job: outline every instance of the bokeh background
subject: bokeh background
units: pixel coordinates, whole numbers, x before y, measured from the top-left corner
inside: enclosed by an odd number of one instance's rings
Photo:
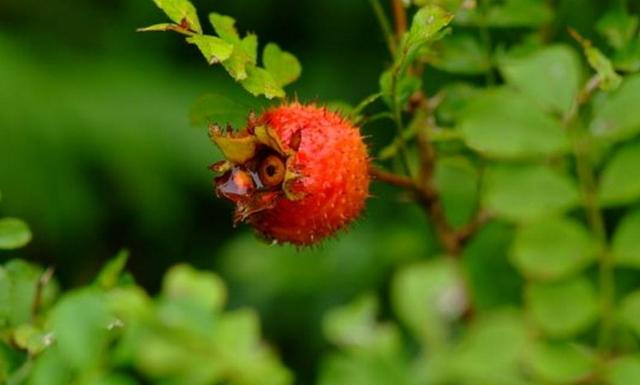
[[[24,218],[33,228],[35,240],[21,253],[44,266],[54,266],[63,287],[74,287],[88,282],[102,263],[123,247],[131,251],[129,267],[138,282],[154,293],[167,266],[183,261],[219,272],[229,286],[231,307],[249,305],[259,310],[267,339],[277,346],[285,361],[303,380],[314,378],[314,364],[325,348],[319,325],[322,314],[330,307],[346,302],[367,290],[386,298],[388,279],[395,265],[431,255],[435,248],[429,224],[418,209],[407,203],[396,189],[375,185],[365,216],[348,233],[314,248],[299,251],[291,247],[262,245],[247,227],[231,228],[231,206],[213,196],[211,174],[206,168],[220,156],[208,139],[204,127],[191,127],[187,112],[201,94],[215,92],[239,98],[248,97],[219,67],[208,68],[194,47],[187,46],[181,38],[170,34],[136,33],[134,29],[166,19],[150,0],[67,0],[62,2],[31,0],[0,0],[0,189],[3,198],[0,214]],[[354,104],[378,89],[378,77],[389,61],[382,35],[366,0],[297,1],[293,0],[202,0],[193,2],[201,12],[214,11],[235,16],[241,31],[256,31],[263,45],[269,40],[296,54],[303,66],[303,76],[289,91],[303,101],[342,102]],[[519,286],[516,274],[494,274],[508,267],[501,244],[478,242],[470,251],[480,256],[473,261],[480,278],[483,270],[512,281],[501,284],[494,282],[488,290],[498,291]],[[571,0],[560,2],[557,25],[570,24],[591,38],[590,29],[607,0]],[[392,128],[382,122],[365,127],[373,153],[392,138]],[[427,88],[434,89],[448,78],[443,72],[428,71]],[[484,231],[503,234],[504,244],[509,244],[509,229],[497,226]]]

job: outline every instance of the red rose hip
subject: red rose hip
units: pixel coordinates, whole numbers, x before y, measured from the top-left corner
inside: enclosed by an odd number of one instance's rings
[[[366,148],[358,128],[336,113],[313,105],[304,105],[296,102],[269,109],[257,118],[250,117],[247,127],[238,133],[212,126],[210,130],[211,138],[224,154],[226,159],[211,166],[213,170],[220,174],[215,180],[217,194],[235,203],[234,222],[248,222],[264,237],[270,240],[302,246],[313,244],[334,234],[357,218],[363,209],[368,196],[369,176],[369,159]]]

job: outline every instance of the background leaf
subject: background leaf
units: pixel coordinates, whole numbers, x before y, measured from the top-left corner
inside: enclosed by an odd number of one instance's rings
[[[460,118],[459,127],[468,146],[486,156],[504,158],[523,158],[547,156],[557,154],[567,150],[568,146],[567,138],[559,122],[537,109],[536,105],[515,92],[503,88],[489,90],[472,101],[463,112]]]
[[[579,194],[574,182],[568,176],[541,165],[496,165],[486,171],[486,178],[483,188],[483,203],[489,210],[506,219],[517,221],[526,221],[538,219],[545,216],[563,212],[577,205],[579,201]]]
[[[597,249],[590,234],[581,223],[571,219],[552,217],[521,226],[517,231],[512,250],[512,262],[517,266],[521,273],[530,278],[545,280],[563,278],[577,272],[595,260]]]
[[[571,47],[559,45],[545,47],[528,55],[520,57],[508,57],[500,61],[500,69],[506,79],[507,83],[512,85],[547,109],[563,114],[567,112],[574,102],[581,85],[581,70],[579,57]]]
[[[528,307],[532,318],[542,331],[553,337],[570,337],[586,330],[595,321],[598,310],[598,305],[593,285],[585,278],[580,277],[556,283],[532,284],[527,288],[526,294]]]
[[[640,268],[640,210],[635,210],[623,217],[615,231],[612,240],[611,252],[616,263],[625,266]]]
[[[620,88],[616,91],[610,94],[601,105],[596,105],[594,117],[590,125],[590,130],[596,136],[614,140],[623,140],[631,138],[640,132],[640,114],[630,113],[635,107],[640,96],[640,74],[626,78]]]
[[[31,240],[32,236],[31,232],[27,224],[22,220],[15,218],[0,218],[0,249],[14,249],[19,248],[27,244]]]
[[[605,166],[600,179],[600,188],[598,192],[600,202],[604,205],[611,206],[631,203],[640,199],[640,168],[636,166],[640,163],[640,141],[623,147],[617,150]]]

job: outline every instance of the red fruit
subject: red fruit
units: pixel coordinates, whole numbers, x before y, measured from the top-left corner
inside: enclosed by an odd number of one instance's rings
[[[357,128],[339,115],[324,108],[296,103],[291,103],[270,109],[257,118],[250,118],[247,128],[238,133],[224,132],[214,125],[210,131],[212,139],[222,151],[226,159],[213,165],[212,169],[221,174],[215,181],[217,194],[229,199],[236,204],[234,222],[247,221],[266,239],[298,245],[311,245],[337,232],[358,217],[368,196],[369,174],[369,160],[366,147]]]

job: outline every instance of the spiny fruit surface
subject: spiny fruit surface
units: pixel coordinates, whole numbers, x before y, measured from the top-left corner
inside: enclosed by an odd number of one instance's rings
[[[213,164],[212,169],[222,175],[216,178],[216,192],[236,204],[235,222],[244,221],[251,224],[261,235],[270,240],[298,245],[310,245],[334,234],[358,217],[364,207],[369,185],[369,160],[366,146],[363,141],[358,128],[336,113],[314,105],[291,103],[267,110],[259,117],[250,119],[247,127],[238,133],[225,132],[214,126],[210,132],[213,141],[220,147],[227,160]]]

